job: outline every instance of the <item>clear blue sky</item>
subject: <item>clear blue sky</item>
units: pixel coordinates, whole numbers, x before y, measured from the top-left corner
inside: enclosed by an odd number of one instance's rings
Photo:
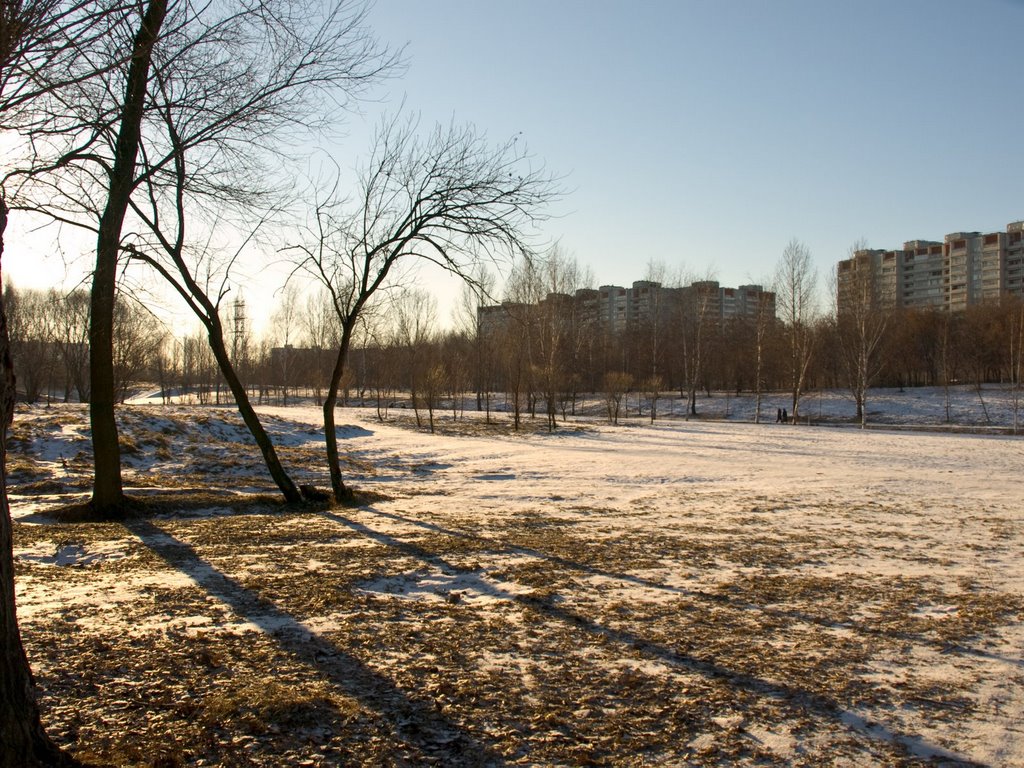
[[[649,261],[732,285],[769,279],[787,242],[796,237],[812,251],[823,292],[834,266],[859,238],[876,248],[895,248],[910,239],[939,239],[952,231],[994,231],[1024,217],[1024,56],[1024,2],[1005,0],[856,0],[849,2],[810,0],[515,0],[376,0],[369,21],[383,43],[406,46],[408,68],[402,77],[387,81],[349,124],[348,137],[336,145],[338,164],[351,167],[368,149],[370,128],[382,110],[394,110],[404,97],[407,111],[420,112],[424,122],[472,122],[497,142],[520,132],[534,154],[564,179],[568,192],[545,232],[592,272],[596,283],[628,284],[645,276]],[[10,236],[3,271],[19,285],[37,285],[50,275],[59,283],[65,268],[59,257],[44,268]],[[448,315],[441,296],[441,320]]]
[[[723,284],[734,285],[769,276],[789,240],[797,237],[810,248],[823,281],[858,238],[875,248],[895,248],[910,239],[940,239],[951,231],[999,230],[1024,216],[1024,53],[1024,3],[1005,0],[857,0],[848,3],[813,0],[640,0],[517,0],[514,4],[472,0],[378,0],[369,18],[383,41],[408,44],[409,71],[384,89],[429,121],[472,121],[496,140],[521,132],[533,152],[565,179],[570,191],[547,230],[602,283],[627,284],[642,277],[650,260],[701,274],[712,272]]]

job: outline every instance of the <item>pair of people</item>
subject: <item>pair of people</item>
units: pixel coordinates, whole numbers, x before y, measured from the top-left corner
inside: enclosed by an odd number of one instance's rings
[[[777,416],[776,423],[788,423],[788,414],[787,409],[783,408],[777,408]]]

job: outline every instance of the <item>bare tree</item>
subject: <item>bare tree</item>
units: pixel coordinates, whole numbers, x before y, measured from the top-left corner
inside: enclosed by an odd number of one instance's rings
[[[682,289],[682,299],[679,303],[679,338],[683,346],[684,382],[686,386],[687,408],[687,418],[697,415],[696,404],[696,394],[704,373],[705,361],[708,351],[707,339],[719,319],[712,313],[718,293],[718,283],[710,279],[693,282],[690,286]]]
[[[633,379],[631,374],[619,371],[613,371],[606,373],[604,380],[605,397],[608,416],[610,422],[617,425],[622,407],[622,400],[632,385]]]
[[[775,321],[774,306],[775,308],[774,294],[762,290],[758,295],[754,321],[755,353],[755,409],[754,422],[759,424],[764,384],[764,376],[766,352],[766,346],[768,339],[768,332]]]
[[[986,424],[992,423],[984,392],[984,383],[988,381],[996,381],[1000,379],[1005,358],[1005,348],[1001,340],[1005,335],[1005,309],[996,300],[968,306],[962,315],[963,348],[961,354],[968,371],[984,415]]]
[[[952,423],[952,411],[950,386],[957,380],[960,363],[960,317],[947,313],[943,313],[937,318],[941,326],[938,342],[939,349],[937,354],[944,396],[945,423]]]
[[[538,328],[540,341],[538,358],[544,374],[541,379],[547,414],[549,431],[553,431],[555,427],[556,408],[562,402],[563,421],[565,417],[565,403],[574,396],[576,366],[581,345],[581,319],[579,315],[580,305],[576,298],[576,291],[584,286],[585,272],[574,257],[566,255],[557,244],[546,255],[543,264],[545,296],[542,302],[543,310]]]
[[[482,307],[493,304],[494,277],[486,268],[485,264],[480,264],[474,272],[473,279],[463,284],[460,300],[455,316],[457,328],[470,340],[470,373],[476,396],[476,411],[485,411],[485,420],[489,423],[491,419],[491,404],[497,365],[497,357],[493,329],[483,326],[480,321],[480,311]]]
[[[141,138],[146,95],[153,50],[158,40],[167,11],[167,0],[150,0],[138,23],[125,80],[124,95],[119,106],[118,124],[112,162],[108,169],[106,202],[99,217],[96,257],[91,294],[89,347],[90,353],[90,420],[94,460],[94,472],[92,506],[100,514],[121,515],[124,503],[118,435],[115,417],[116,396],[113,357],[113,336],[118,256],[120,252],[121,233],[136,178],[136,164]]]
[[[465,394],[471,386],[472,382],[471,372],[472,344],[470,337],[464,333],[450,331],[443,336],[440,349],[447,373],[446,379],[450,400],[453,422],[465,415]]]
[[[208,344],[204,339],[203,334],[199,332],[181,338],[179,368],[181,393],[187,396],[188,402],[196,402],[200,405],[208,405],[211,401],[211,397],[215,386],[216,364]]]
[[[5,93],[3,100],[4,127],[8,127],[8,113],[14,112],[13,127],[28,138],[29,158],[25,166],[8,172],[4,180],[5,194],[16,181],[43,177],[59,189],[58,182],[49,180],[57,169],[68,166],[70,155],[93,157],[101,136],[108,135],[115,149],[98,171],[110,180],[107,204],[97,209],[98,257],[93,276],[90,341],[90,375],[100,383],[99,391],[90,399],[95,462],[94,503],[119,505],[123,497],[114,410],[113,333],[117,246],[131,185],[115,181],[134,171],[151,52],[166,12],[166,0],[152,0],[140,14],[129,4],[38,2],[4,4],[4,36],[22,35],[23,10],[42,8],[41,16],[27,26],[42,30],[34,41],[42,50],[34,56],[15,45],[13,66],[0,66]],[[123,67],[127,69],[118,110],[99,106],[93,98],[102,91],[94,81]],[[107,41],[118,40],[135,18],[131,44],[116,52]],[[88,128],[80,115],[68,114],[67,105],[75,103],[89,108]],[[57,158],[54,147],[59,144],[71,148]],[[47,151],[54,156],[43,159],[40,154]]]
[[[161,321],[145,308],[130,297],[119,294],[115,307],[114,326],[114,360],[115,394],[117,401],[123,403],[133,385],[138,384],[151,371],[165,341],[168,332]]]
[[[303,314],[304,333],[311,353],[311,377],[317,407],[323,407],[323,395],[330,372],[328,364],[340,340],[340,336],[329,295],[321,291],[307,298]]]
[[[546,422],[549,431],[555,431],[558,406],[563,394],[570,389],[575,359],[575,334],[577,304],[574,295],[579,285],[581,271],[576,261],[555,245],[542,259],[524,259],[518,266],[510,282],[510,295],[522,308],[519,326],[526,333],[531,377],[536,385],[538,395],[544,398]]]
[[[0,729],[0,766],[13,768],[17,766],[56,766],[77,764],[53,744],[42,727],[32,679],[17,622],[14,587],[13,539],[6,481],[6,456],[7,432],[13,420],[16,392],[15,379],[8,338],[7,324],[2,295],[0,295],[0,508],[0,605]],[[6,209],[0,206],[0,254],[2,254],[2,237],[7,221]]]
[[[154,268],[177,290],[207,329],[211,347],[246,424],[260,448],[272,476],[288,501],[299,501],[300,494],[284,470],[231,364],[219,311],[221,302],[230,290],[230,271],[239,255],[219,258],[213,249],[189,249],[186,223],[187,201],[206,201],[218,213],[215,222],[199,222],[198,235],[234,217],[240,221],[259,219],[242,239],[248,242],[273,212],[278,190],[270,183],[274,164],[286,159],[281,138],[294,129],[315,129],[326,123],[343,103],[397,63],[391,55],[379,50],[365,28],[363,6],[343,0],[313,12],[283,0],[264,0],[250,5],[182,7],[176,32],[157,51],[150,96],[151,131],[146,137],[139,183],[142,194],[131,200],[132,211],[150,232],[121,246]]]
[[[300,332],[301,312],[298,290],[294,283],[289,283],[280,294],[278,304],[271,317],[271,324],[275,346],[272,350],[271,362],[274,366],[275,382],[280,388],[282,405],[288,406],[289,390],[299,371],[299,352],[296,348],[295,342],[299,339]]]
[[[55,319],[56,312],[48,292],[28,289],[21,290],[8,283],[4,288],[4,299],[7,312],[10,349],[22,396],[28,403],[36,403],[42,396],[44,391],[52,391],[53,381],[58,365],[52,325]]]
[[[521,427],[523,414],[527,407],[532,395],[532,349],[531,342],[532,334],[530,327],[534,320],[535,313],[529,303],[506,300],[502,305],[504,315],[501,327],[489,335],[500,350],[500,363],[506,399],[506,406],[511,405],[511,415],[514,431],[518,432]]]
[[[172,377],[173,373],[173,352],[174,338],[168,334],[158,351],[154,363],[154,371],[159,388],[162,405],[168,405],[173,399]]]
[[[1018,434],[1022,392],[1024,384],[1024,302],[1017,300],[1009,305],[1008,312],[1008,360],[1010,373],[1009,377],[1013,415],[1013,434]]]
[[[307,6],[287,0],[195,4],[174,0],[151,0],[143,5],[128,4],[123,24],[134,25],[130,46],[119,45],[125,34],[112,35],[108,47],[124,64],[110,69],[100,88],[86,88],[65,103],[79,128],[76,145],[60,159],[61,177],[49,185],[45,210],[61,220],[97,231],[97,261],[93,279],[90,347],[96,470],[92,506],[101,514],[116,514],[123,501],[113,408],[110,337],[118,255],[126,251],[162,268],[161,276],[172,277],[189,306],[207,317],[223,296],[222,273],[210,263],[217,249],[191,246],[234,217],[242,238],[254,230],[284,186],[270,181],[295,175],[280,173],[285,147],[294,146],[297,132],[327,127],[347,101],[396,63],[395,56],[380,50],[365,28],[365,6],[350,0]],[[234,264],[229,248],[222,270]],[[193,217],[186,232],[185,211]]]
[[[104,21],[113,4],[100,9],[95,3],[61,2],[54,0],[25,0],[0,3],[0,131],[25,130],[26,124],[36,122],[40,101],[59,98],[66,86],[96,73],[90,66],[79,65],[81,51],[106,33]],[[11,522],[6,482],[6,455],[7,431],[13,419],[16,390],[3,298],[0,294],[0,644],[0,767],[66,766],[78,764],[51,741],[42,727],[33,682],[16,617]],[[0,262],[9,213],[6,184],[0,192]],[[4,167],[5,176],[12,169]]]
[[[360,174],[357,210],[347,213],[340,201],[328,199],[317,205],[304,243],[295,247],[302,267],[318,279],[330,293],[341,329],[341,341],[323,410],[328,463],[335,498],[340,501],[351,496],[342,479],[334,420],[338,389],[347,366],[351,342],[357,322],[377,292],[389,285],[403,265],[419,260],[429,261],[467,280],[473,280],[474,265],[483,259],[505,259],[530,250],[528,230],[541,214],[541,207],[556,195],[552,178],[541,169],[532,168],[524,146],[516,138],[493,147],[474,128],[438,127],[426,138],[419,137],[416,121],[394,119],[383,124],[377,134],[372,154]]]
[[[812,264],[810,250],[794,238],[786,247],[777,267],[775,281],[777,311],[784,325],[787,341],[787,357],[792,410],[791,418],[795,424],[799,416],[799,408],[814,351],[815,335],[814,331],[815,301],[814,293],[817,276]]]
[[[182,297],[200,321],[206,331],[209,349],[234,398],[242,419],[260,450],[270,474],[287,501],[294,503],[302,500],[301,492],[284,468],[270,438],[259,419],[229,354],[224,326],[220,314],[220,307],[228,291],[224,282],[214,295],[199,284],[192,275],[184,255],[183,238],[179,237],[168,251],[171,255],[177,269],[176,273],[167,268],[158,260],[141,251],[134,252],[137,258],[151,265]]]
[[[369,328],[366,335],[367,341],[364,347],[364,355],[367,359],[368,385],[374,396],[378,420],[382,422],[387,418],[390,407],[392,406],[401,367],[399,359],[399,338],[397,329],[393,324],[383,325]]]
[[[637,375],[650,396],[652,424],[657,417],[657,402],[665,385],[666,363],[666,337],[670,331],[673,300],[679,298],[679,291],[666,285],[668,271],[663,263],[651,259],[646,267],[644,280],[640,289],[640,299],[644,308],[640,322],[640,327],[636,329],[638,345],[642,348],[637,361]],[[649,354],[648,360],[642,359]]]
[[[88,402],[90,397],[89,360],[89,346],[88,342],[90,303],[89,295],[85,290],[77,289],[63,295],[54,289],[50,289],[51,302],[55,308],[54,334],[53,339],[62,362],[64,373],[64,402],[71,401],[71,391],[75,392],[80,402]]]
[[[664,381],[660,375],[654,374],[644,381],[643,387],[649,403],[650,413],[650,421],[653,425],[657,417],[657,404],[661,397],[664,389]]]
[[[435,433],[435,412],[440,406],[441,397],[448,385],[448,372],[440,361],[436,360],[436,355],[430,355],[434,359],[429,361],[422,376],[422,397],[428,411],[429,428],[431,433]],[[437,351],[435,348],[427,351]]]
[[[436,300],[423,290],[405,288],[393,295],[390,307],[394,320],[394,335],[401,353],[402,368],[404,372],[404,384],[408,390],[418,427],[422,427],[420,408],[426,404],[429,412],[431,431],[433,431],[433,403],[429,402],[428,383],[428,378],[431,373],[435,373],[435,380],[429,383],[435,390],[441,386],[441,375],[431,369],[435,362],[432,348],[435,340],[436,322]]]
[[[537,270],[533,259],[521,259],[513,268],[506,282],[504,300],[488,334],[499,350],[500,363],[507,409],[510,405],[513,430],[518,432],[522,425],[523,414],[530,408],[534,398],[535,348],[537,333],[535,326],[538,319],[539,283],[535,276]]]
[[[869,389],[882,368],[881,350],[884,336],[889,324],[891,314],[886,298],[880,294],[881,287],[874,278],[875,271],[871,264],[873,255],[861,241],[853,246],[847,263],[854,265],[844,276],[843,289],[844,300],[838,305],[834,323],[834,336],[850,389],[856,403],[856,417],[862,428],[866,426],[867,420],[866,400]]]

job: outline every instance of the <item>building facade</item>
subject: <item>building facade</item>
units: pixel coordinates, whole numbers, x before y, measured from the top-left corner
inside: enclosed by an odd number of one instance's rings
[[[962,311],[969,306],[997,300],[1007,294],[1024,298],[1024,221],[1008,224],[1006,231],[993,233],[957,232],[946,235],[942,242],[917,240],[905,242],[901,250],[860,250],[837,264],[837,309],[841,313],[849,309],[854,301],[863,300],[869,295],[872,304],[882,309],[938,309],[951,312]]]
[[[581,289],[572,294],[550,294],[539,303],[539,307],[557,306],[567,311],[571,308],[580,319],[607,333],[618,334],[652,323],[667,323],[689,308],[700,306],[703,318],[722,323],[741,318],[756,320],[760,315],[775,319],[775,294],[759,285],[744,285],[737,288],[722,287],[716,281],[700,281],[685,287],[666,287],[657,281],[635,281],[631,287],[604,285],[597,289]],[[479,333],[488,334],[505,327],[518,315],[525,313],[526,305],[507,302],[497,305],[479,307],[477,311]]]

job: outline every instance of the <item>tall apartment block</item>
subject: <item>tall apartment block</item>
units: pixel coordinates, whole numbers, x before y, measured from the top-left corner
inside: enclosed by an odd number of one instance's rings
[[[902,250],[861,250],[837,264],[837,305],[840,313],[866,290],[870,290],[872,301],[881,308],[935,308],[953,312],[1009,294],[1024,297],[1024,220],[1008,224],[1005,233],[958,232],[946,235],[942,242],[917,240],[905,242]]]

